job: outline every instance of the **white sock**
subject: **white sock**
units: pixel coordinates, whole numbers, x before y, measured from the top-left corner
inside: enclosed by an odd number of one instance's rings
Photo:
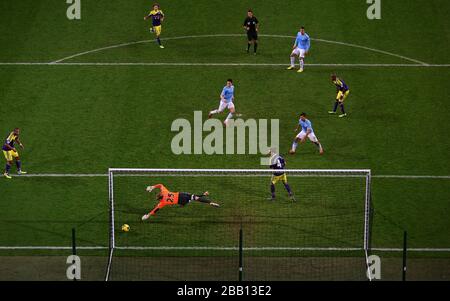
[[[292,150],[294,150],[295,151],[297,147],[297,142],[294,141],[292,145]]]
[[[225,121],[226,122],[233,117],[233,113],[230,112],[227,117]]]
[[[304,62],[302,57],[299,61],[300,61],[300,69],[303,69],[304,65]]]
[[[295,57],[292,57],[291,55],[290,59],[292,68],[293,67],[295,66]]]

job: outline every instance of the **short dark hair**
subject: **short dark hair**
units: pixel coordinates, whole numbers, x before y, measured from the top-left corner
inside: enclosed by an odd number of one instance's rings
[[[248,13],[249,12],[253,13],[252,9],[248,9]]]
[[[303,26],[301,26],[300,29],[305,29],[305,27]]]
[[[158,3],[154,3],[152,7],[158,6],[159,9],[160,7],[160,5]]]
[[[306,117],[306,113],[304,112],[303,111],[300,115],[301,117],[303,117],[301,116]]]
[[[226,80],[228,81],[226,82],[230,82],[233,83],[233,81],[231,78]]]

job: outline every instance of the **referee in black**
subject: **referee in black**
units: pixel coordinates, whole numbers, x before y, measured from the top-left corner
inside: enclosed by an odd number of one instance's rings
[[[256,55],[258,40],[258,27],[259,27],[257,18],[253,15],[253,13],[251,9],[249,9],[247,13],[247,17],[244,22],[243,26],[247,33],[248,41],[247,49],[247,53],[249,53],[252,42],[254,46],[254,55]]]

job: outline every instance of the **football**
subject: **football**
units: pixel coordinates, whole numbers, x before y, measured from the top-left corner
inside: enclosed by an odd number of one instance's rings
[[[122,231],[125,232],[126,232],[130,231],[130,226],[127,224],[123,224],[121,228]]]

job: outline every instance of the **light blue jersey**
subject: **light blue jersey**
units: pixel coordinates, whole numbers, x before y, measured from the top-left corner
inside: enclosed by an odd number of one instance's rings
[[[295,45],[299,48],[308,51],[310,47],[310,37],[305,32],[303,35],[299,32],[297,35],[294,45]]]
[[[312,134],[313,132],[314,134],[314,130],[313,130],[311,121],[307,119],[304,121],[303,122],[300,118],[299,123],[300,127],[301,126],[303,132],[304,130],[305,134],[309,128]]]
[[[234,94],[234,86],[232,85],[231,87],[225,86],[223,89],[221,94],[224,98],[226,102],[227,103],[228,103],[232,102]]]

